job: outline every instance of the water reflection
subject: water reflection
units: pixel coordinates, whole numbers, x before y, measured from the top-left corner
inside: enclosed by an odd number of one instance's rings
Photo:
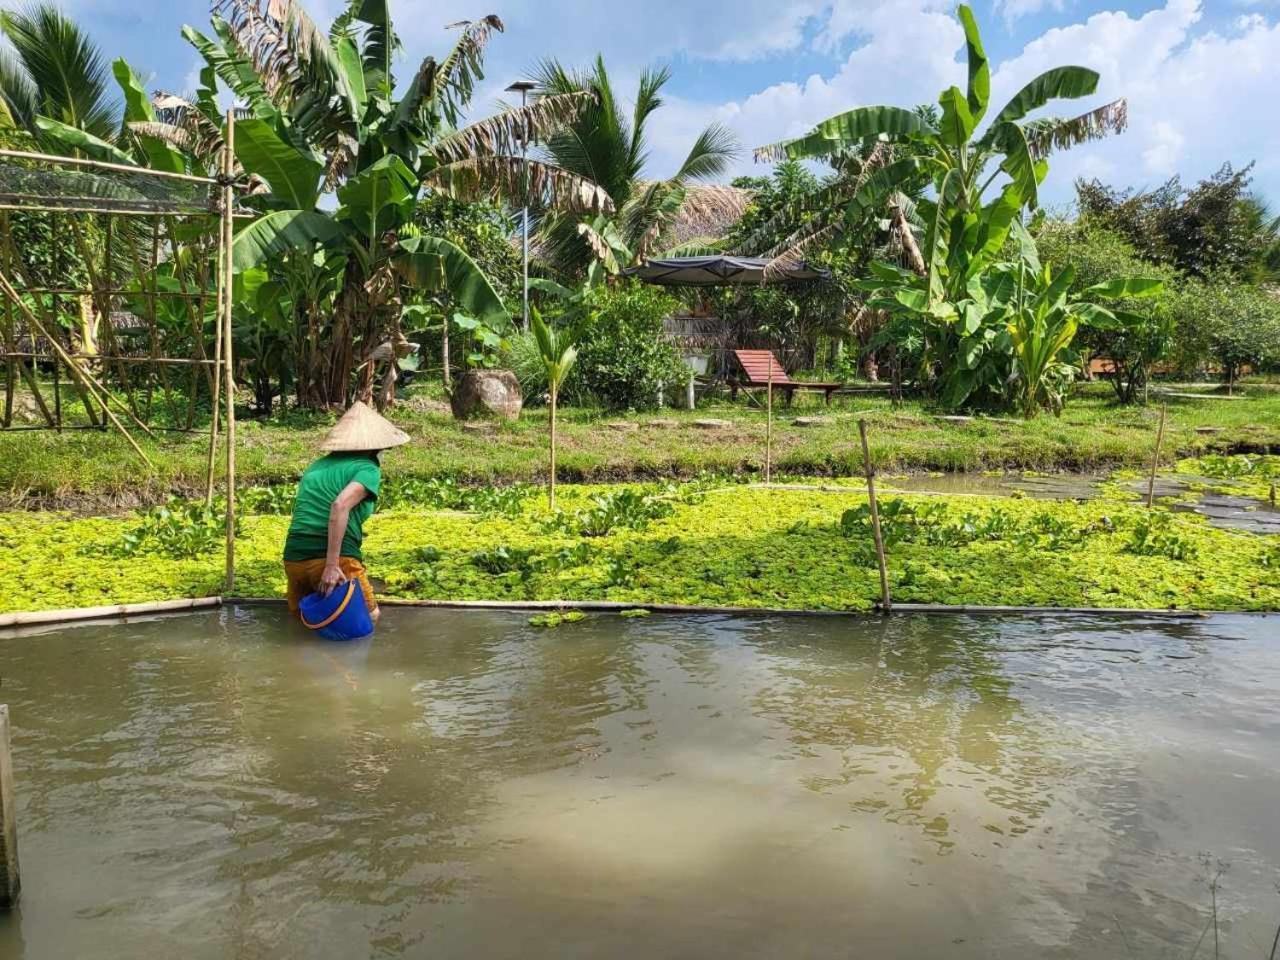
[[[541,633],[514,614],[392,611],[372,642],[321,645],[270,610],[226,609],[214,613],[0,638],[3,692],[16,718],[27,900],[20,914],[0,920],[0,955],[133,957],[144,939],[154,953],[201,957],[313,956],[845,956],[851,943],[882,956],[1185,954],[1204,923],[1207,899],[1196,854],[1207,849],[1233,862],[1224,899],[1224,956],[1243,955],[1272,931],[1271,878],[1280,862],[1273,808],[1280,791],[1280,658],[1269,643],[1276,619],[1237,617],[1199,621],[941,618],[865,619],[605,618]]]

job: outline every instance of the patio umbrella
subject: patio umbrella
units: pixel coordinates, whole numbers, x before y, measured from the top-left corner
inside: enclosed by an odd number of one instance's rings
[[[643,264],[623,271],[623,275],[635,277],[644,282],[657,285],[706,287],[740,285],[759,285],[776,282],[810,281],[830,277],[829,271],[811,266],[802,261],[775,268],[766,281],[765,273],[771,261],[765,258],[712,255],[647,260]]]

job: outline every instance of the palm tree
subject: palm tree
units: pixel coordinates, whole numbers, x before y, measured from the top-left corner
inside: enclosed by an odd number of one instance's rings
[[[681,215],[696,210],[707,214],[727,205],[734,216],[741,213],[743,201],[741,192],[698,183],[723,175],[739,152],[736,138],[723,124],[709,124],[695,140],[679,169],[668,179],[654,179],[646,174],[649,153],[648,128],[652,116],[663,104],[661,92],[671,77],[667,67],[644,71],[629,115],[614,89],[603,59],[599,56],[589,70],[569,70],[555,60],[544,61],[532,77],[545,99],[592,93],[592,102],[570,123],[543,142],[544,155],[557,166],[598,183],[612,200],[614,215],[585,221],[579,217],[548,216],[540,228],[549,260],[563,271],[581,273],[595,256],[613,267],[618,259],[635,260],[652,254],[671,238],[672,229]]]
[[[2,124],[24,129],[43,145],[48,138],[36,121],[43,116],[107,140],[119,131],[119,107],[110,92],[110,76],[105,59],[83,30],[51,4],[38,4],[21,11],[0,11],[0,27],[12,48],[0,51],[0,105],[8,116],[0,118]]]
[[[578,352],[576,331],[572,326],[554,330],[548,326],[537,309],[531,308],[531,327],[546,374],[549,388],[550,439],[549,492],[549,508],[555,510],[556,474],[557,405],[559,391],[577,359]]]

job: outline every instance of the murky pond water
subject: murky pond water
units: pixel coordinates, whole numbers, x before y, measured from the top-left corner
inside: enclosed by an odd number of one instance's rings
[[[227,609],[213,614],[0,636],[0,694],[14,713],[25,893],[20,911],[0,919],[0,958],[657,957],[1187,957],[1210,917],[1202,852],[1230,864],[1218,889],[1221,957],[1265,957],[1280,914],[1280,618],[1220,617],[1191,621],[913,617],[891,619],[600,618],[540,633],[515,613],[390,611],[371,645],[321,645],[301,636],[273,609]]]

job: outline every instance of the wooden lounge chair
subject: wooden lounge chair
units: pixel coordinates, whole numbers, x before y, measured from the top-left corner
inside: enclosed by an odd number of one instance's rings
[[[829,405],[832,394],[843,387],[843,383],[798,381],[791,379],[771,351],[749,349],[732,351],[745,377],[730,380],[731,396],[736,399],[739,388],[754,389],[768,389],[771,369],[773,390],[785,393],[786,404],[790,405],[796,390],[821,391],[825,401]]]

